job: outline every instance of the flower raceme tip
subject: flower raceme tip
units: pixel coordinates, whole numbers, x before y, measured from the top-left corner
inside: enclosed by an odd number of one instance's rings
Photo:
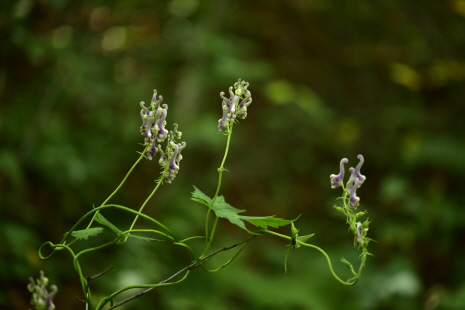
[[[53,302],[53,298],[58,290],[56,285],[51,285],[49,292],[47,288],[49,280],[45,276],[43,271],[40,271],[40,277],[36,281],[30,276],[30,282],[27,287],[29,291],[33,294],[31,301],[31,304],[38,310],[52,310],[56,308]]]
[[[364,162],[364,158],[361,154],[356,157],[360,160],[356,168],[352,168],[354,167],[349,168],[350,176],[345,189],[349,194],[350,206],[354,208],[358,207],[360,199],[356,194],[356,190],[363,184],[366,179],[366,177],[359,172]],[[338,175],[332,174],[330,175],[331,183],[331,188],[336,188],[343,185],[343,181],[345,172],[344,164],[348,163],[348,158],[343,158],[340,162],[340,171]]]
[[[158,151],[160,152],[160,156],[159,163],[164,169],[169,162],[164,178],[164,182],[171,183],[179,171],[179,163],[182,158],[181,150],[185,148],[186,144],[185,142],[177,143],[176,140],[181,139],[182,132],[178,130],[178,124],[173,124],[174,130],[167,130],[165,127],[167,123],[166,120],[168,108],[168,104],[161,104],[164,98],[160,95],[157,97],[157,91],[155,90],[151,101],[150,108],[146,107],[144,101],[140,102],[141,109],[140,114],[143,122],[140,128],[141,135],[144,135],[144,145],[146,146],[145,157],[151,161]],[[168,138],[167,144],[165,150],[163,150],[160,144],[156,145],[156,141],[162,143]]]
[[[247,107],[251,104],[252,100],[250,91],[246,88],[249,86],[249,83],[240,79],[234,85],[229,88],[229,98],[226,98],[224,92],[220,92],[220,97],[223,99],[222,104],[223,116],[218,122],[218,127],[220,132],[227,132],[230,126],[236,119],[238,117],[242,119],[245,119],[247,115]]]

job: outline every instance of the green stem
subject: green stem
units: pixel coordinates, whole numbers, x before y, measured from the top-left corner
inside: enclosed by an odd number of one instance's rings
[[[155,284],[143,285],[135,285],[126,287],[115,292],[109,296],[102,299],[99,303],[96,308],[97,310],[101,309],[110,301],[115,297],[121,293],[130,289],[141,288],[149,288],[145,291],[139,294],[142,295],[146,293],[146,291],[149,291],[159,287],[170,286],[176,285],[182,282],[186,279],[190,272],[190,270],[187,270],[183,277],[180,280],[173,282]],[[128,301],[123,301],[110,307],[108,310],[117,308],[118,307]],[[134,299],[137,298],[138,294],[137,294],[130,298]]]
[[[205,228],[205,233],[206,241],[204,251],[201,257],[204,257],[208,252],[216,230],[218,219],[218,217],[215,217],[215,221],[209,236],[209,218],[211,211],[218,196],[221,187],[222,181],[222,177],[224,169],[224,165],[228,155],[234,122],[231,123],[228,129],[228,134],[226,146],[225,151],[222,162],[218,170],[219,175],[217,187],[214,197],[212,199],[210,207],[207,212]]]
[[[190,240],[197,239],[205,239],[205,236],[192,236],[194,237],[189,237],[185,239],[178,241],[181,243],[183,243]]]
[[[261,232],[263,232],[271,234],[285,239],[289,240],[293,239],[289,236],[281,234],[268,230],[261,230]]]
[[[141,154],[137,161],[136,161],[125,176],[121,182],[118,186],[113,192],[100,206],[102,206],[106,205],[109,200],[117,193],[124,184],[132,172],[139,163],[145,156],[144,154],[145,154],[148,148],[148,146],[146,146],[144,150]],[[92,218],[90,222],[87,227],[87,228],[91,228],[90,227],[97,216],[98,216],[99,212],[96,212]]]
[[[327,261],[330,271],[335,279],[341,283],[342,284],[347,286],[351,286],[355,284],[358,280],[359,276],[358,276],[347,281],[342,280],[334,271],[331,260],[327,253],[319,247],[317,246],[301,242],[298,241],[298,244],[315,249],[322,253],[325,257]]]
[[[324,255],[327,261],[330,271],[335,279],[337,280],[344,285],[350,286],[355,284],[358,280],[365,262],[365,255],[363,255],[362,262],[361,267],[360,265],[359,271],[356,277],[348,280],[349,281],[345,281],[338,277],[336,273],[334,271],[331,260],[327,253],[319,247],[317,246],[298,241],[297,241],[299,245],[300,245],[316,249]],[[262,232],[268,233],[291,241],[291,237],[267,230],[263,230]]]
[[[177,241],[177,239],[171,231],[165,226],[156,220],[151,217],[129,208],[123,206],[111,204],[109,205],[105,205],[94,209],[89,211],[78,220],[73,226],[65,235],[60,243],[56,245],[50,242],[45,242],[39,249],[39,257],[44,260],[51,258],[56,251],[64,249],[69,247],[72,242],[66,245],[66,240],[71,236],[72,232],[76,230],[79,225],[88,217],[95,213],[99,212],[104,209],[111,208],[115,208],[120,209],[127,212],[135,214],[148,220],[159,226],[169,233],[173,241]],[[53,251],[49,255],[45,256],[41,254],[42,248],[46,245],[50,245]]]
[[[144,155],[146,152],[148,147],[147,145],[137,160],[129,170],[121,182],[113,192],[100,206],[104,206],[115,194],[119,191],[135,168],[139,163],[145,156]],[[101,211],[96,211],[98,212],[95,212],[86,229],[90,228],[96,218],[100,212]],[[71,245],[79,239],[75,239],[68,244]]]
[[[152,233],[161,235],[173,241],[176,241],[172,236],[164,233],[157,230],[147,229],[132,229],[134,230],[130,230],[126,231],[122,234],[127,235],[128,235],[132,233]],[[159,241],[166,241],[164,240],[156,240]],[[192,238],[194,238],[193,236]],[[201,238],[203,238],[202,236]]]
[[[153,196],[160,186],[162,184],[164,176],[165,176],[166,168],[162,175],[158,181],[156,186],[154,189],[144,202],[139,210],[139,213],[142,213],[143,210],[149,201]],[[129,230],[132,230],[135,224],[139,217],[139,214],[137,214],[130,227]]]

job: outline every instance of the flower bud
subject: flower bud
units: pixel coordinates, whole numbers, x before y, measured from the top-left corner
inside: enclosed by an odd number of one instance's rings
[[[359,222],[358,221],[356,228],[357,241],[360,245],[362,242],[362,238],[361,234],[362,224]]]
[[[354,180],[349,182],[347,189],[349,192],[349,199],[351,207],[356,208],[358,207],[360,199],[357,195],[356,197],[356,191],[360,185],[359,186],[360,181],[358,178],[354,178]],[[349,170],[352,174],[353,175],[354,175],[354,171],[355,169],[351,167]]]
[[[151,105],[152,109],[156,111],[160,106],[162,101],[163,101],[163,98],[160,94],[158,97],[159,99],[157,100],[157,91],[158,90],[154,89],[154,93],[152,98],[151,101]]]
[[[148,149],[145,155],[146,155],[146,157],[150,160],[152,160],[153,156],[155,156],[155,155],[157,151],[157,146],[156,148],[154,140],[151,144],[151,145]]]
[[[166,123],[165,119],[166,119],[167,114],[168,106],[167,104],[163,104],[162,106],[163,107],[158,109],[159,112],[157,113],[158,117],[159,118],[155,121],[157,126],[157,134],[156,138],[158,142],[162,142],[167,138],[168,134],[168,130],[165,129]]]

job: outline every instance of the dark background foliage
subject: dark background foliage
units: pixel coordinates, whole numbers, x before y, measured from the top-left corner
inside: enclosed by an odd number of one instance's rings
[[[69,256],[61,252],[46,262],[38,258],[37,249],[45,240],[56,242],[86,212],[109,196],[141,151],[139,100],[149,101],[155,87],[169,105],[168,123],[178,122],[187,145],[179,174],[173,184],[163,186],[146,211],[185,237],[202,232],[205,209],[189,200],[192,184],[212,196],[225,142],[224,136],[217,134],[217,121],[221,116],[219,93],[241,78],[249,82],[253,98],[248,117],[235,127],[222,192],[228,202],[252,215],[276,215],[290,220],[302,214],[297,224],[303,234],[317,233],[312,242],[326,249],[335,261],[336,271],[348,277],[346,268],[336,261],[343,256],[353,261],[358,259],[343,219],[332,207],[340,192],[329,188],[329,174],[337,173],[340,159],[345,156],[355,166],[357,154],[364,154],[366,182],[360,189],[361,209],[367,209],[372,222],[368,236],[379,241],[370,245],[374,255],[356,287],[343,287],[330,276],[323,257],[317,252],[302,248],[290,255],[288,274],[284,273],[283,262],[286,243],[269,235],[253,240],[238,260],[218,274],[207,274],[198,269],[180,286],[160,289],[127,305],[126,309],[461,309],[465,305],[464,256],[463,248],[465,213],[461,204],[465,167],[464,117],[465,79],[465,0],[432,1],[386,1],[295,0],[215,1],[185,0],[159,1],[72,1],[20,0],[4,2],[0,11],[1,62],[0,67],[0,254],[0,307],[7,309],[27,309],[30,297],[26,288],[29,276],[37,277],[41,268],[60,289],[56,299],[57,309],[83,309],[79,284]],[[137,241],[83,258],[89,276],[112,265],[117,268],[93,283],[98,298],[126,284],[160,282],[190,262],[187,253],[168,244]],[[113,201],[136,209],[150,192],[159,173],[156,162],[144,161]],[[228,246],[247,237],[244,233],[222,220],[216,247]],[[113,221],[127,226],[131,220],[123,213],[114,215]],[[211,268],[224,262],[218,258]]]

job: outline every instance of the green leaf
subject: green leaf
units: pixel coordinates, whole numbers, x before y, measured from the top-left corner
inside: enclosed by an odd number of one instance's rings
[[[144,241],[163,241],[165,240],[161,240],[153,238],[146,237],[137,235],[129,234],[126,236],[137,239]]]
[[[314,234],[310,234],[310,235],[303,236],[299,236],[297,237],[298,241],[302,242],[306,242],[309,239],[314,236]]]
[[[192,197],[191,199],[198,202],[210,207],[211,202],[211,198],[210,198],[194,186],[193,186],[195,190],[192,193]]]
[[[268,225],[269,226],[276,228],[292,223],[293,221],[289,220],[285,220],[280,218],[276,218],[273,216],[263,216],[259,217],[247,216],[242,216],[238,214],[246,211],[235,208],[226,202],[223,196],[218,196],[213,205],[211,207],[212,199],[210,198],[194,186],[194,191],[191,199],[198,202],[203,204],[211,208],[215,213],[217,217],[228,219],[231,223],[236,225],[249,232],[245,225],[243,221],[244,220],[257,227],[268,229]]]
[[[277,218],[274,216],[264,216],[260,217],[246,216],[239,216],[239,218],[248,222],[257,227],[263,228],[264,229],[268,229],[268,225],[274,228],[291,224],[294,221],[290,220],[286,220],[281,218]]]
[[[86,240],[90,237],[96,236],[97,235],[101,233],[104,229],[103,227],[93,227],[95,228],[90,228],[82,230],[73,231],[71,234],[72,236],[82,240],[82,239]]]
[[[357,275],[353,268],[352,264],[347,260],[343,257],[342,256],[341,260],[351,271],[354,275]]]
[[[109,221],[100,213],[99,213],[96,219],[97,222],[109,228],[115,233],[119,236],[121,236],[123,232],[120,230],[113,224]]]
[[[240,218],[238,214],[243,212],[246,210],[241,210],[237,209],[226,203],[223,196],[218,196],[215,201],[213,206],[211,206],[212,202],[211,198],[210,198],[194,186],[194,191],[191,199],[198,202],[203,204],[211,208],[215,213],[217,217],[224,218],[228,219],[231,223],[236,225],[247,231],[248,231],[244,223]]]
[[[231,223],[236,225],[247,231],[248,231],[244,223],[241,219],[241,216],[237,214],[244,212],[245,210],[236,209],[227,203],[225,201],[223,196],[218,196],[212,208],[215,212],[216,216],[223,218],[228,219]]]

